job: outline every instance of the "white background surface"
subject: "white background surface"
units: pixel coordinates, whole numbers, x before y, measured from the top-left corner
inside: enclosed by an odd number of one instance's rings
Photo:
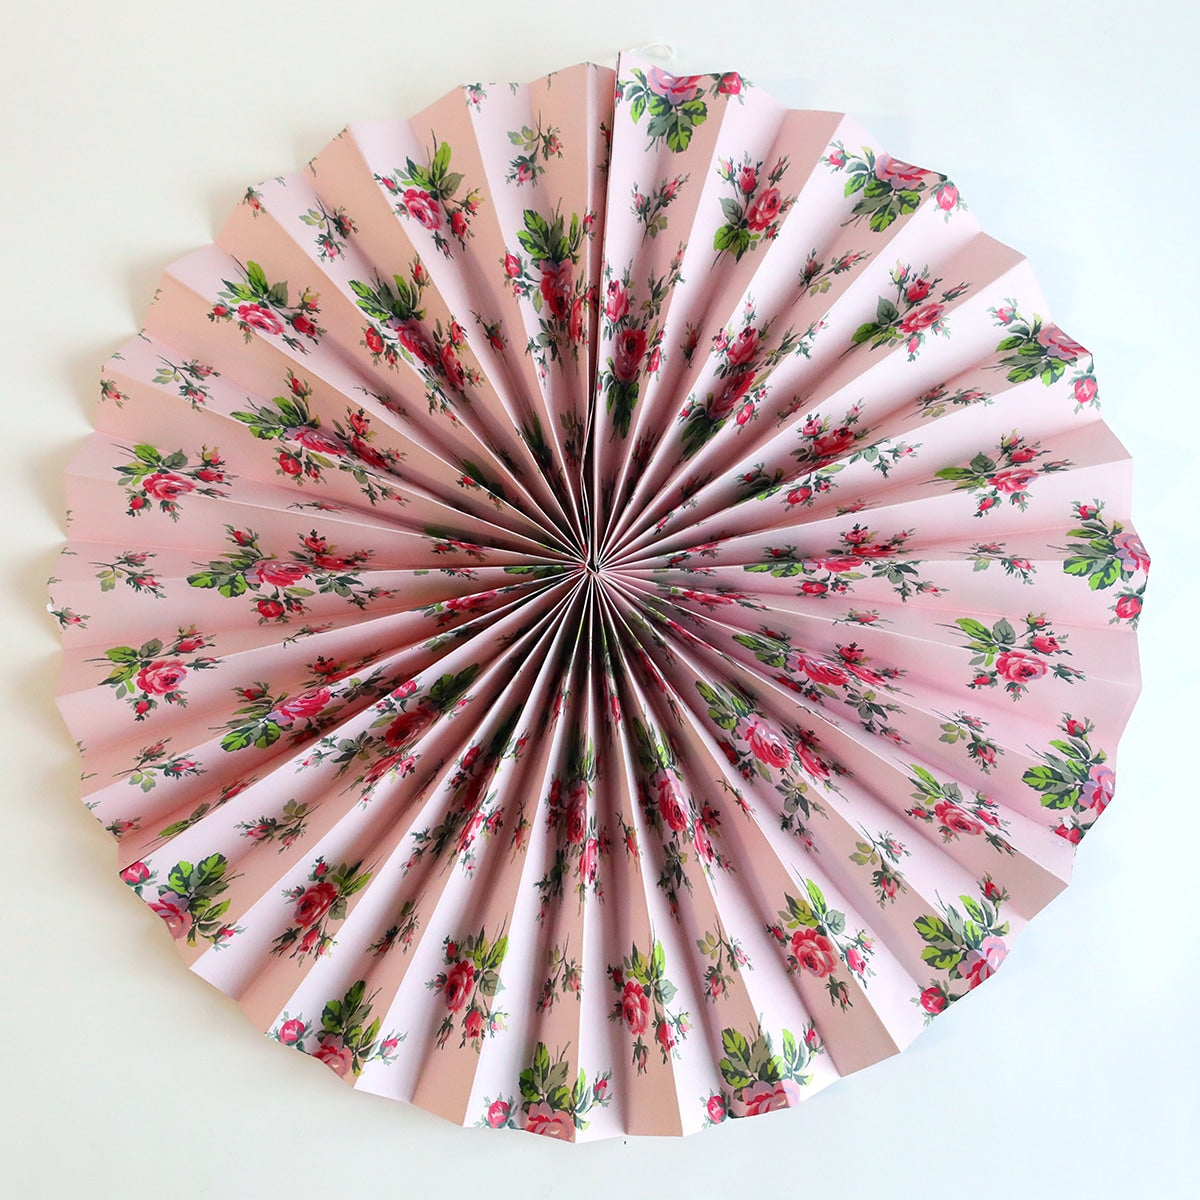
[[[704,0],[579,5],[518,2],[255,3],[61,2],[8,8],[0,43],[4,373],[4,723],[3,987],[0,991],[0,1173],[13,1197],[602,1196],[812,1195],[858,1197],[1180,1197],[1200,1192],[1197,1022],[1200,936],[1196,765],[1196,445],[1197,100],[1194,72],[1200,29],[1190,6],[1093,3],[720,3]],[[834,1086],[796,1112],[731,1124],[684,1141],[628,1140],[574,1147],[457,1128],[418,1111],[344,1089],[321,1065],[268,1043],[232,1003],[181,967],[160,923],[115,878],[111,840],[76,801],[78,762],[51,700],[59,645],[42,591],[60,541],[61,471],[88,429],[99,363],[136,328],[165,263],[210,239],[248,183],[300,166],[349,119],[410,114],[461,81],[524,79],[585,59],[611,63],[619,48],[671,40],[680,70],[738,69],[795,106],[851,111],[897,156],[950,172],[987,231],[1030,254],[1059,323],[1095,352],[1107,419],[1138,460],[1135,518],[1154,559],[1141,640],[1146,691],[1122,745],[1117,801],[1083,848],[1073,886],[1035,921],[994,982],[939,1020],[908,1052]]]

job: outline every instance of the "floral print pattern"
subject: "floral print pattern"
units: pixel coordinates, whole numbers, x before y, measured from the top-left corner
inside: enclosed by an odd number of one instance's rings
[[[291,559],[263,553],[256,532],[226,526],[227,538],[233,549],[202,566],[202,570],[186,577],[190,587],[214,590],[225,598],[248,597],[259,624],[270,622],[285,623],[309,610],[305,601],[316,593],[334,595],[362,610],[372,601],[389,594],[385,589],[364,587],[356,569],[373,557],[371,550],[358,550],[343,554],[314,530],[306,535],[298,535],[299,546],[293,551]]]
[[[843,965],[859,986],[865,986],[868,975],[875,974],[868,961],[874,952],[874,940],[863,930],[849,931],[845,914],[829,906],[822,891],[813,880],[801,880],[806,894],[800,897],[784,894],[785,907],[778,912],[778,922],[766,926],[768,932],[780,945],[789,973],[804,972],[818,978],[829,995],[831,1003],[843,1010],[852,1006],[849,984],[836,976]]]
[[[352,1079],[358,1076],[369,1063],[376,1062],[389,1066],[395,1061],[400,1044],[408,1034],[394,1032],[381,1035],[381,1018],[373,1015],[373,1004],[379,992],[368,994],[366,980],[357,980],[340,999],[331,999],[324,1006],[319,1019],[308,1019],[302,1016],[290,1017],[286,1010],[270,1034],[275,1041],[309,1055],[324,1063],[339,1077]]]
[[[914,922],[914,928],[926,944],[920,956],[937,974],[914,1001],[923,1010],[927,1022],[993,975],[1007,956],[1008,948],[1004,940],[1010,930],[1009,922],[1001,920],[1000,909],[1009,896],[1003,888],[986,875],[979,885],[979,897],[959,896],[959,906],[939,903],[939,914],[924,914]]]
[[[212,854],[196,863],[181,860],[168,870],[163,880],[144,862],[137,862],[124,869],[122,877],[163,921],[173,938],[190,946],[206,941],[213,949],[221,949],[238,933],[243,931],[241,926],[223,921],[231,902],[219,899],[238,875],[229,871],[228,861],[222,854]],[[152,887],[156,889],[155,897],[147,899],[145,893]]]
[[[502,931],[491,940],[482,928],[478,933],[458,939],[447,936],[443,943],[445,967],[427,986],[443,995],[446,1012],[439,1026],[436,1041],[438,1048],[445,1046],[461,1024],[460,1048],[469,1044],[478,1053],[484,1040],[505,1028],[507,1014],[492,1007],[494,999],[503,986],[500,981],[500,970],[507,952],[509,939]]]
[[[945,314],[948,305],[969,290],[967,283],[957,284],[938,293],[937,288],[943,279],[931,275],[928,267],[918,270],[910,264],[898,263],[890,277],[895,290],[895,299],[885,296],[879,297],[874,320],[861,324],[852,337],[853,345],[869,343],[872,350],[902,341],[909,363],[916,359],[928,336],[949,336],[948,318]]]
[[[1007,501],[1022,511],[1027,509],[1031,496],[1031,485],[1040,476],[1068,470],[1074,465],[1068,458],[1038,462],[1049,453],[1039,442],[1030,442],[1015,432],[1001,439],[994,457],[980,450],[966,465],[943,468],[936,472],[936,478],[955,483],[955,489],[978,493],[975,517],[982,517]]]
[[[165,454],[150,444],[141,444],[125,451],[130,461],[114,466],[127,497],[127,512],[132,517],[156,508],[177,523],[182,511],[181,498],[192,493],[215,498],[222,498],[236,477],[229,474],[216,448],[202,447],[198,453],[188,454],[181,449]]]
[[[1090,736],[1096,728],[1092,721],[1065,713],[1059,729],[1066,737],[1051,739],[1048,750],[1036,752],[1041,764],[1025,771],[1021,780],[1040,794],[1042,805],[1061,818],[1053,832],[1074,844],[1078,843],[1108,806],[1115,791],[1115,773],[1105,752],[1091,744]]]
[[[697,128],[708,119],[708,99],[715,97],[735,97],[740,103],[750,82],[738,74],[674,76],[658,67],[651,67],[647,72],[634,67],[628,80],[618,80],[617,99],[627,103],[633,123],[637,125],[646,117],[646,131],[653,149],[659,142],[676,154],[687,149]]]
[[[372,876],[371,871],[360,871],[360,863],[341,863],[333,867],[320,856],[309,870],[307,881],[284,891],[283,895],[292,907],[291,923],[273,941],[271,954],[302,960],[326,956],[336,944],[331,927],[346,917],[349,898],[367,886]]]
[[[438,142],[434,137],[435,148],[431,151],[427,165],[421,166],[408,157],[404,166],[384,175],[376,175],[375,179],[394,199],[395,210],[400,217],[426,229],[440,253],[449,258],[453,256],[455,244],[465,250],[469,239],[475,235],[470,226],[483,198],[479,188],[470,188],[460,196],[464,182],[463,173],[451,170],[452,149],[448,142]]]
[[[239,281],[222,280],[222,287],[208,314],[209,321],[220,324],[235,323],[247,343],[252,342],[256,334],[278,338],[289,350],[307,354],[311,345],[317,343],[326,331],[317,324],[315,319],[319,314],[319,294],[306,287],[301,290],[294,303],[289,303],[289,290],[286,282],[271,283],[260,265],[248,260]]]
[[[1111,623],[1126,622],[1136,628],[1142,610],[1145,580],[1135,587],[1132,582],[1149,571],[1150,558],[1140,538],[1119,521],[1108,522],[1103,519],[1104,504],[1097,499],[1088,504],[1078,500],[1073,507],[1073,516],[1077,525],[1066,534],[1071,546],[1057,547],[1070,555],[1063,561],[1063,570],[1067,575],[1086,579],[1091,590],[1105,590],[1119,583],[1123,584],[1110,610],[1114,615]]]
[[[970,665],[976,670],[967,686],[974,691],[1002,685],[1005,692],[1016,702],[1024,697],[1033,683],[1047,676],[1071,683],[1085,680],[1084,672],[1055,660],[1072,654],[1066,647],[1068,635],[1056,635],[1046,614],[1029,613],[1023,618],[1024,632],[1019,634],[1011,621],[1002,617],[990,627],[972,618],[958,618],[954,623],[966,638],[965,646],[971,653]]]
[[[617,997],[609,1014],[609,1021],[621,1023],[633,1039],[632,1061],[639,1075],[646,1071],[650,1052],[648,1040],[655,1042],[664,1064],[680,1056],[680,1045],[690,1029],[689,1014],[685,1012],[672,1013],[668,1007],[676,995],[677,989],[667,976],[665,951],[661,942],[654,940],[645,954],[635,944],[619,964],[610,964],[607,968],[608,977]]]
[[[895,1045],[993,974],[1022,926],[1068,876],[1074,850],[1111,802],[1150,557],[1129,520],[1126,461],[1101,425],[1093,357],[1052,321],[1018,254],[982,239],[950,179],[887,154],[845,117],[782,113],[736,74],[680,75],[625,58],[617,72],[583,66],[537,85],[469,85],[413,122],[360,127],[296,174],[251,187],[220,242],[174,271],[144,329],[104,365],[96,436],[68,467],[69,545],[56,566],[49,611],[65,632],[62,709],[84,755],[81,786],[94,819],[118,841],[120,878],[166,925],[186,961],[265,1019],[272,1038],[322,1060],[341,1077],[477,1124],[572,1140],[629,1132],[680,1132],[789,1106],[886,1045],[871,1034],[843,1055],[846,1040],[884,1020]]]
[[[214,669],[221,664],[218,658],[196,653],[213,645],[212,639],[191,626],[182,629],[168,642],[154,637],[138,647],[123,645],[111,647],[104,652],[104,657],[93,661],[109,664],[109,673],[99,685],[112,687],[117,698],[125,701],[133,712],[135,720],[142,721],[162,704],[186,707],[185,682],[191,672]]]
[[[745,1033],[734,1028],[723,1029],[721,1037],[724,1054],[718,1064],[725,1086],[702,1100],[706,1125],[717,1124],[729,1118],[737,1119],[794,1106],[802,1100],[802,1089],[812,1081],[811,1064],[814,1057],[826,1051],[814,1025],[807,1023],[799,1039],[788,1029],[782,1030],[778,1052],[770,1034],[758,1028]]]

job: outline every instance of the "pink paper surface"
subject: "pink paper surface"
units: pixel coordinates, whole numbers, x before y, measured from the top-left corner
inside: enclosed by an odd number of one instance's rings
[[[1130,523],[1130,460],[1100,419],[1091,354],[1054,324],[1025,259],[982,233],[947,177],[894,159],[847,116],[786,110],[738,74],[678,77],[626,56],[615,71],[583,64],[528,85],[470,85],[411,119],[350,125],[301,172],[252,187],[215,242],[169,266],[143,330],[106,363],[95,431],[69,468],[70,535],[51,592],[65,641],[59,704],[84,756],[84,801],[119,841],[121,879],[159,915],[192,969],[235,998],[270,1037],[321,1059],[355,1087],[419,1104],[452,1120],[574,1140],[630,1133],[675,1134],[787,1106],[908,1044],[931,1019],[995,973],[1027,922],[1068,883],[1075,848],[1112,797],[1114,751],[1139,689],[1135,632],[1149,560]]]

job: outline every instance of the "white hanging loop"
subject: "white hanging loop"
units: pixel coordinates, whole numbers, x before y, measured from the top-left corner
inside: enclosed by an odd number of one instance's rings
[[[674,62],[677,52],[671,43],[663,42],[653,42],[637,47],[629,48],[626,53],[647,58],[657,59],[667,64]]]

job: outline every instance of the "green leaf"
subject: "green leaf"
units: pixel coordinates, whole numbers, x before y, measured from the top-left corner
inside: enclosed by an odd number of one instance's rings
[[[1014,629],[1010,622],[1006,619],[1002,618],[993,625],[993,634],[995,641],[998,645],[1010,645],[1014,643],[1016,639],[1016,634]]]
[[[945,943],[954,944],[954,935],[949,926],[942,919],[930,914],[924,914],[914,922],[914,927],[917,932],[927,943]]]
[[[736,239],[737,230],[733,226],[727,225],[720,226],[714,235],[713,246],[716,251],[725,251],[731,248]]]
[[[739,1031],[730,1028],[722,1030],[722,1045],[730,1061],[735,1065],[748,1067],[750,1054],[749,1042]]]
[[[890,325],[898,319],[900,314],[896,306],[891,301],[881,296],[878,301],[877,310],[877,322],[881,325]]]
[[[989,644],[992,642],[992,631],[978,621],[970,618],[959,618],[955,623],[970,637],[974,640]]]
[[[544,1081],[549,1073],[550,1061],[548,1050],[544,1043],[539,1042],[535,1050],[533,1061],[533,1070],[538,1081]]]
[[[266,293],[269,286],[266,274],[258,263],[249,260],[246,265],[247,280],[251,288],[260,295]]]
[[[961,963],[965,956],[962,951],[942,948],[928,945],[922,952],[922,960],[928,963],[937,970],[944,971],[951,971]]]

